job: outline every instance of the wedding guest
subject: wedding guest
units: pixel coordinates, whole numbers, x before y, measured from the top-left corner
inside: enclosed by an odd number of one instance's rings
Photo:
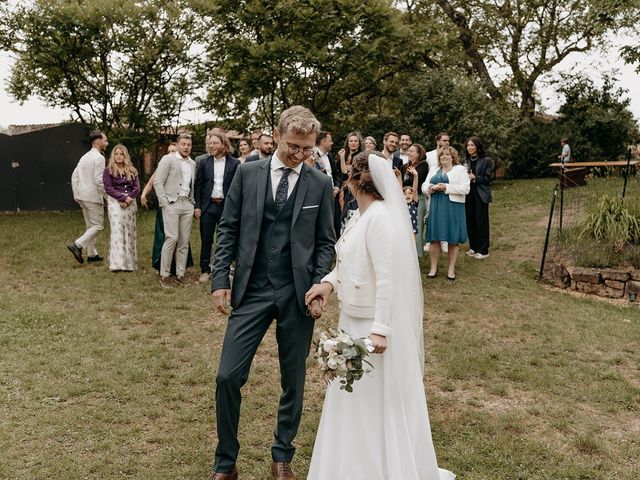
[[[409,214],[411,219],[412,227],[414,234],[418,234],[418,194],[417,185],[413,186],[407,186],[403,188],[404,197],[408,207]],[[414,183],[417,184],[417,176],[416,174]]]
[[[478,137],[472,136],[466,141],[466,167],[470,181],[470,190],[466,202],[466,220],[469,245],[468,255],[480,260],[485,259],[489,256],[490,237],[489,228],[489,204],[492,200],[490,184],[492,179],[492,163],[490,158],[486,157],[485,148]]]
[[[359,132],[354,131],[347,135],[344,147],[338,152],[338,156],[340,163],[340,167],[342,175],[342,184],[346,185],[352,162],[354,157],[363,150],[361,136]],[[350,218],[358,208],[356,200],[351,191],[347,188],[343,187],[340,196],[341,213],[340,222],[340,232],[336,232],[337,236],[343,231]]]
[[[215,232],[222,215],[228,190],[239,163],[237,159],[231,155],[232,147],[226,135],[222,133],[210,132],[207,136],[207,154],[199,158],[196,171],[194,189],[195,206],[194,215],[200,222],[201,253],[200,262],[201,274],[198,282],[205,283],[210,280],[211,268],[211,251]]]
[[[430,197],[430,213],[428,218],[426,238],[430,244],[429,249],[431,266],[427,278],[435,278],[438,271],[438,260],[441,248],[440,244],[443,240],[448,242],[448,266],[447,279],[453,282],[456,278],[455,269],[460,243],[466,243],[467,239],[465,220],[465,197],[469,192],[469,177],[464,167],[460,164],[457,150],[452,147],[444,147],[438,150],[438,167],[434,172],[430,171],[422,189],[423,193]]]
[[[342,182],[342,175],[331,152],[333,144],[333,137],[330,131],[320,131],[316,139],[316,152],[318,159],[318,164],[321,170],[331,178],[334,187],[333,191],[334,199],[334,228],[337,233],[340,229],[341,214],[340,201],[340,190]]]
[[[164,230],[164,226],[161,209],[157,208],[155,221],[154,238],[152,248],[152,267],[159,272],[160,271],[162,247],[165,239]],[[141,203],[147,210],[149,207],[147,198],[153,189],[153,183],[155,179],[155,171],[147,182],[141,194]],[[190,243],[189,245],[187,260],[187,268],[193,266],[194,264]],[[167,152],[169,154],[177,152],[177,142],[171,142],[168,147]],[[172,256],[171,275],[175,275],[175,250]]]
[[[136,217],[137,209],[136,198],[140,191],[140,186],[137,169],[133,166],[128,150],[124,145],[119,144],[114,147],[111,153],[108,164],[103,173],[103,180],[105,191],[107,195],[107,208],[110,226],[109,268],[112,272],[123,271],[133,271],[137,269],[137,248]]]
[[[408,148],[412,145],[411,136],[405,133],[400,135],[399,146],[401,147],[394,152],[394,157],[400,159],[403,165],[407,163],[409,159],[408,156]]]
[[[364,150],[376,150],[377,146],[377,143],[374,137],[370,136],[366,136],[364,140]]]
[[[426,159],[429,171],[435,171],[438,167],[438,150],[444,147],[448,147],[450,144],[450,135],[446,132],[440,132],[435,136],[436,144],[436,149],[427,152]],[[448,243],[443,241],[441,244],[441,249],[443,253],[447,253],[448,249]],[[429,199],[426,197],[425,202],[426,216],[429,216]],[[428,251],[429,247],[428,243],[424,243],[424,251]]]
[[[102,131],[93,131],[90,135],[91,150],[82,156],[72,174],[71,181],[74,200],[80,205],[83,213],[86,229],[83,235],[67,246],[67,248],[79,263],[85,263],[82,254],[83,250],[87,251],[87,262],[93,262],[103,261],[103,257],[98,254],[95,244],[96,237],[103,228],[104,206],[103,200],[104,196],[103,173],[105,166],[105,160],[104,153],[108,144],[107,136]]]
[[[396,133],[391,131],[384,134],[383,142],[384,148],[382,152],[384,156],[388,161],[391,167],[399,169],[402,165],[402,159],[396,156],[396,153],[399,142],[399,135]]]
[[[192,145],[191,134],[179,134],[178,139],[178,150],[176,154],[167,154],[161,160],[157,168],[154,186],[163,216],[165,238],[161,256],[160,283],[163,288],[171,288],[169,278],[173,251],[176,250],[176,281],[183,285],[195,202],[194,195],[195,163],[190,156]]]
[[[251,147],[249,138],[241,138],[238,144],[238,150],[239,154],[238,159],[241,164],[245,162],[247,157],[251,154]]]
[[[250,162],[254,161],[263,160],[270,158],[273,152],[273,148],[274,144],[272,136],[265,134],[261,134],[258,140],[258,153],[254,154],[253,153],[246,158],[245,162]]]
[[[417,214],[416,247],[418,256],[423,256],[424,250],[424,220],[426,216],[426,199],[422,191],[422,187],[427,177],[429,171],[429,167],[426,161],[426,152],[424,147],[420,144],[414,143],[407,149],[408,163],[404,165],[400,168],[403,180],[403,186],[415,188],[417,197],[418,195]],[[417,177],[418,183],[417,187],[414,186],[414,181]]]
[[[571,149],[569,144],[569,140],[567,137],[563,137],[560,141],[561,149],[562,147],[561,155],[558,157],[561,163],[567,163],[571,162]]]
[[[251,133],[250,138],[252,150],[249,155],[257,155],[259,154],[258,143],[260,137],[263,133],[262,130],[258,129],[259,130],[255,130]]]

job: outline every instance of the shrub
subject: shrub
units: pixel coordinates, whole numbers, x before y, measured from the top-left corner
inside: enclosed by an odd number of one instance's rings
[[[611,246],[614,253],[622,253],[626,244],[640,244],[640,214],[636,211],[630,210],[624,206],[624,200],[620,197],[605,194],[587,216],[578,226],[578,239],[585,237],[605,242]]]

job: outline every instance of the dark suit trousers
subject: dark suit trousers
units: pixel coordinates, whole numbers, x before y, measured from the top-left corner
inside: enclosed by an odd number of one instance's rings
[[[257,288],[250,283],[240,305],[230,315],[222,349],[219,369],[216,380],[216,410],[218,441],[215,457],[215,471],[225,473],[232,472],[239,452],[239,442],[237,437],[241,400],[241,388],[247,381],[251,364],[256,351],[272,321],[276,319],[276,334],[280,367],[280,380],[282,391],[280,399],[277,424],[272,451],[272,460],[290,462],[295,452],[292,442],[297,432],[302,412],[306,362],[310,347],[315,322],[300,310],[297,303],[295,287],[293,283],[276,290],[269,284],[263,288]]]
[[[473,183],[470,192],[466,197],[465,206],[466,216],[467,232],[469,239],[469,245],[471,249],[478,253],[484,254],[488,254],[490,238],[489,225],[489,215],[488,204],[482,201]]]
[[[207,273],[211,272],[211,256],[213,240],[216,228],[221,218],[223,210],[223,203],[218,204],[211,202],[205,211],[201,212],[200,223],[201,253],[200,260],[200,266],[203,273],[207,272]]]

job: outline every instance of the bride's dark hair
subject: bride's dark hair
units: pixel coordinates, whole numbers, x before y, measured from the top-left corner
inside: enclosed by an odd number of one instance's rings
[[[383,198],[376,188],[373,181],[369,167],[368,159],[369,155],[375,155],[384,158],[383,154],[376,151],[363,151],[353,157],[350,171],[348,181],[347,183],[352,185],[355,190],[370,194],[375,198],[379,200],[383,200]]]

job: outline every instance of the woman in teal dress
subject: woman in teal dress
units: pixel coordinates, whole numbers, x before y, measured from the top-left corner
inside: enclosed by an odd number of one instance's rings
[[[460,165],[458,153],[453,147],[444,147],[438,151],[438,168],[430,172],[422,188],[423,193],[430,198],[430,212],[427,225],[426,241],[430,243],[429,249],[431,266],[427,277],[436,278],[438,270],[438,261],[441,249],[441,242],[445,241],[449,243],[448,254],[448,267],[447,278],[451,281],[456,280],[455,267],[459,249],[459,244],[468,242],[467,236],[465,210],[465,196],[469,193],[470,181],[466,169]]]

